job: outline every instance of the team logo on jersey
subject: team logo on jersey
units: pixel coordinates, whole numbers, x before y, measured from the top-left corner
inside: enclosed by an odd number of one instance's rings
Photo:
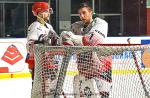
[[[5,52],[1,59],[6,62],[12,65],[16,63],[22,59],[23,59],[23,57],[15,45],[10,45]]]

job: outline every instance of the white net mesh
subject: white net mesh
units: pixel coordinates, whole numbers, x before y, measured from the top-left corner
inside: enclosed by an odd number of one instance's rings
[[[145,98],[150,96],[150,70],[149,68],[145,68],[142,62],[142,55],[145,49],[149,49],[149,45],[114,45],[116,46],[109,45],[105,45],[97,47],[56,47],[52,46],[36,45],[35,48],[35,73],[33,86],[32,91],[32,98]]]

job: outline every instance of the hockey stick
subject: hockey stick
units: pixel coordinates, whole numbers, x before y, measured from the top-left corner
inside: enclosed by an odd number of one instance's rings
[[[133,56],[134,62],[137,69],[138,74],[143,88],[145,93],[145,96],[147,96],[147,98],[150,98],[149,92],[147,91],[146,86],[143,79],[142,74],[139,67],[137,60],[136,55],[132,50],[131,52]],[[127,40],[127,41],[129,45],[131,44],[130,39],[129,37]]]

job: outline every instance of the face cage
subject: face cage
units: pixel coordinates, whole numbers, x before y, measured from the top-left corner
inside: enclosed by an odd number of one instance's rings
[[[52,8],[49,8],[50,15],[51,14],[53,14],[54,13]]]
[[[47,12],[51,14],[53,14],[53,9],[52,8],[49,8],[49,9],[42,12]]]

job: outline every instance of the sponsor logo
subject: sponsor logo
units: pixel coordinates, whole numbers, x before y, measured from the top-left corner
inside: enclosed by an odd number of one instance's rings
[[[23,59],[23,57],[15,45],[10,45],[5,52],[1,59],[6,62],[10,64],[11,65],[13,65],[22,59]]]
[[[119,59],[131,59],[132,58],[132,54],[131,51],[126,51],[121,54],[119,55],[114,55],[112,56],[113,60],[116,59],[114,60]]]

